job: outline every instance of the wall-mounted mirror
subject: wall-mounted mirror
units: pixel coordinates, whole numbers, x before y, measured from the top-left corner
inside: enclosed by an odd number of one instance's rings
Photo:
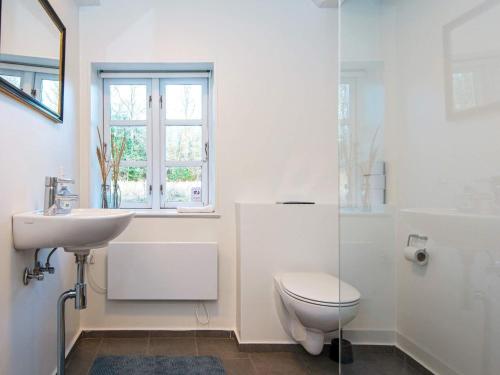
[[[62,122],[63,118],[64,63],[65,51],[65,27],[47,0],[0,0],[0,90],[12,97],[29,105],[55,121]]]
[[[498,39],[494,37],[500,16],[500,0],[486,0],[451,22],[444,27],[444,42],[447,95],[447,109],[449,117],[455,118],[470,114],[480,113],[486,110],[500,110],[500,50]]]

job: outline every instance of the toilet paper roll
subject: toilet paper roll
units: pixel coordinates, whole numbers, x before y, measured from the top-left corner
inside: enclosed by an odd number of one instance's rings
[[[404,251],[404,255],[406,259],[421,266],[426,265],[429,257],[428,254],[424,248],[419,248],[411,246],[407,246]]]

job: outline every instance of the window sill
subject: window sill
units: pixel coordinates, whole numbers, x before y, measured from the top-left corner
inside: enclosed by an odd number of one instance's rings
[[[211,213],[179,213],[174,209],[163,209],[159,210],[147,209],[128,209],[131,211],[135,212],[135,218],[211,218],[215,219],[220,218],[220,214],[215,212]]]

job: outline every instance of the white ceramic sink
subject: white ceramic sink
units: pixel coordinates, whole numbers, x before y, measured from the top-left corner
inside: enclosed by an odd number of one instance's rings
[[[46,216],[40,211],[13,215],[13,229],[14,245],[16,249],[21,250],[40,248],[48,248],[63,247],[65,251],[74,252],[86,251],[107,246],[109,242],[121,234],[128,225],[135,214],[131,211],[114,209],[73,209],[71,213],[67,215]]]

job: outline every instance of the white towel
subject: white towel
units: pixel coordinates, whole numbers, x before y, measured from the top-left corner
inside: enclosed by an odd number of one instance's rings
[[[213,213],[215,210],[213,206],[211,205],[206,205],[208,206],[198,207],[178,207],[177,210],[178,213]]]

